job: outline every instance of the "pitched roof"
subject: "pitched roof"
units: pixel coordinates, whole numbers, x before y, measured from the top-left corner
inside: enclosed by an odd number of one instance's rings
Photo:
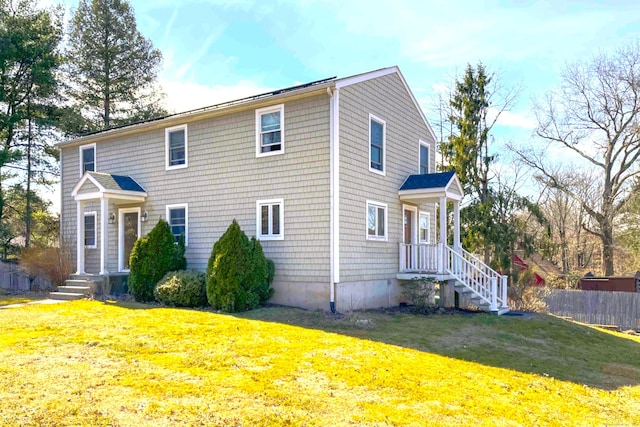
[[[455,175],[455,171],[415,175],[410,175],[401,186],[400,191],[407,190],[429,189],[436,188],[442,188],[448,185]]]
[[[114,175],[106,173],[94,172],[88,172],[89,175],[103,187],[105,191],[121,190],[122,191],[146,192],[134,179],[128,176]]]

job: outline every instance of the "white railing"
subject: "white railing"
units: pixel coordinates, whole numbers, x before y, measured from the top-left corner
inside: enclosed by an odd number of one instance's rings
[[[399,253],[399,264],[401,273],[444,273],[442,251],[442,244],[407,244],[401,243]]]
[[[507,307],[507,276],[501,275],[480,260],[472,254],[461,248],[455,250],[445,245],[445,258],[447,271],[459,281],[463,283],[485,302],[489,304],[491,312]]]

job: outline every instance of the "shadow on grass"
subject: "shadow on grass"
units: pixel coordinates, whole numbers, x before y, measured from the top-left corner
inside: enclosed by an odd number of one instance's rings
[[[640,342],[583,325],[542,314],[526,318],[488,315],[484,313],[470,314],[466,313],[423,315],[374,311],[353,312],[347,315],[333,315],[319,311],[311,311],[282,307],[269,307],[234,315],[239,318],[281,323],[345,335],[413,349],[486,365],[540,375],[607,390],[614,390],[620,387],[640,385]]]

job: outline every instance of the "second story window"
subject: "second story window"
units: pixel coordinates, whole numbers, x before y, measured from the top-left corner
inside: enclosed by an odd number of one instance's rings
[[[429,174],[429,147],[427,143],[420,141],[419,150],[419,174]]]
[[[187,149],[188,145],[187,130],[187,125],[181,125],[165,129],[166,168],[167,170],[187,167]]]
[[[90,144],[79,147],[80,161],[80,173],[81,175],[88,171],[96,171],[96,143]]]
[[[385,175],[386,126],[386,122],[370,114],[369,117],[369,155],[370,161],[369,170],[373,172]]]
[[[256,156],[258,157],[276,154],[280,154],[284,152],[284,104],[273,106],[256,110]]]

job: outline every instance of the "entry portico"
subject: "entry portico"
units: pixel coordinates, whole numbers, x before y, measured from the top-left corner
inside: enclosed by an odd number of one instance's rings
[[[141,204],[145,202],[148,193],[132,177],[90,171],[86,171],[75,186],[71,194],[76,202],[77,208],[77,268],[76,274],[85,274],[85,204],[91,201],[100,203],[99,216],[99,226],[100,234],[96,233],[96,244],[100,242],[100,275],[109,275],[108,264],[109,233],[108,224],[115,221],[115,213],[109,213],[110,204],[120,205],[129,204]],[[120,218],[119,251],[123,252],[124,233],[123,228],[123,218]],[[137,228],[136,239],[140,229],[139,220],[140,222],[139,208],[133,208],[138,213],[136,221]],[[119,209],[121,215],[125,210]]]

